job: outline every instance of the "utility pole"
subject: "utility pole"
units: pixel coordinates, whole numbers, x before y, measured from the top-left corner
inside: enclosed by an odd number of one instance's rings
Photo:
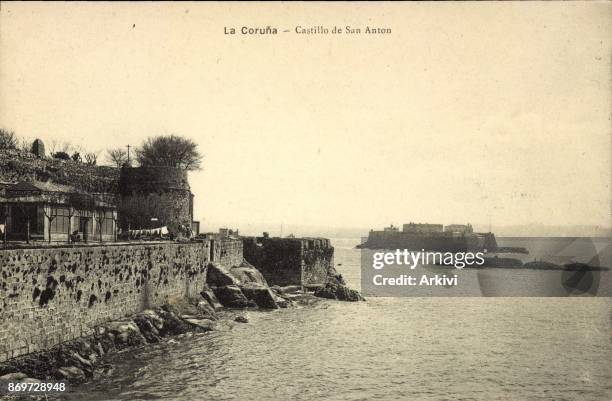
[[[127,165],[130,166],[130,146],[128,143],[127,148]]]

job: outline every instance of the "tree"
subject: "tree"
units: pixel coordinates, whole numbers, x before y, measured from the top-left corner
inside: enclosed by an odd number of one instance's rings
[[[91,165],[95,165],[97,164],[97,160],[98,154],[95,152],[88,152],[84,154],[84,157],[86,164]]]
[[[49,149],[51,154],[62,153],[70,154],[69,153],[71,149],[72,147],[71,143],[66,141],[60,142],[56,140],[52,140],[50,143]]]
[[[181,168],[187,170],[199,170],[201,166],[202,155],[199,153],[197,145],[193,140],[174,135],[166,135],[164,136],[159,136],[147,139],[138,150],[136,148],[136,157],[141,166],[164,166]]]
[[[34,153],[33,145],[32,141],[26,138],[21,138],[19,141],[18,148],[23,151],[26,152],[30,153]],[[44,150],[44,145],[43,148]]]
[[[116,149],[111,149],[107,150],[107,159],[111,162],[116,165],[117,169],[121,167],[128,162],[127,151],[121,148],[114,148]]]
[[[52,154],[55,159],[66,160],[70,160],[70,156],[67,152],[61,151],[59,151]]]
[[[76,151],[72,154],[71,159],[76,162],[80,162],[82,161],[81,156],[79,152]]]
[[[1,128],[0,129],[0,149],[16,149],[19,144],[18,139],[14,132]]]

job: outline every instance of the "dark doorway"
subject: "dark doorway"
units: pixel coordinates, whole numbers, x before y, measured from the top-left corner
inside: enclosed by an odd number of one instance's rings
[[[80,217],[79,220],[79,232],[82,233],[83,241],[86,242],[88,241],[88,226],[89,218],[84,217]]]
[[[11,225],[9,235],[10,238],[21,240],[27,240],[28,232],[31,238],[40,239],[42,235],[42,224],[39,224],[38,207],[37,205],[25,205],[16,205],[11,208]]]

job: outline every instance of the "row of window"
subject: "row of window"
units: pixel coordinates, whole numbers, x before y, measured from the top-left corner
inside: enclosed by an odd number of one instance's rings
[[[82,211],[72,210],[72,216],[77,216],[81,215],[89,217],[94,217],[98,218],[103,216],[106,219],[113,219],[113,211],[103,211],[105,212],[96,211],[94,214],[90,211]],[[71,209],[64,207],[50,207],[50,213],[51,217],[60,216],[70,217]]]
[[[68,208],[58,207],[52,207],[50,211],[50,218],[51,220],[50,229],[52,233],[63,233],[67,234],[71,231],[77,230],[82,232],[85,228],[89,234],[93,234],[93,218],[89,218],[86,223],[86,227],[81,227],[79,220],[71,226],[70,221],[70,211]],[[100,214],[96,214],[96,221],[100,224],[102,235],[113,235],[113,212],[103,212],[104,218],[103,220],[99,221]]]
[[[59,216],[52,219],[50,229],[52,233],[64,233],[68,234],[71,231],[70,218],[65,216]],[[101,222],[101,230],[103,235],[113,235],[113,219],[104,218]],[[89,219],[86,224],[87,224],[87,230],[89,234],[92,234],[93,228],[93,220]],[[76,223],[72,227],[73,231],[77,229]],[[84,227],[78,227],[78,231],[82,231]],[[96,222],[100,222],[97,219]]]

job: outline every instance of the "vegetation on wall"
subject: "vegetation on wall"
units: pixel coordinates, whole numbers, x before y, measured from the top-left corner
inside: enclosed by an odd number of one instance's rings
[[[166,135],[149,138],[136,150],[137,160],[141,166],[163,166],[179,168],[187,170],[197,170],[201,168],[202,155],[200,154],[196,143],[190,139],[174,135]]]
[[[200,170],[203,158],[196,143],[191,139],[172,134],[152,137],[145,140],[140,146],[134,149],[135,157],[131,158],[128,150],[129,146],[108,149],[105,153],[105,164],[119,168],[127,166],[131,167],[133,162],[144,167],[173,167],[189,171]],[[99,151],[86,151],[80,146],[73,145],[69,142],[61,142],[54,140],[48,144],[48,158],[66,161],[70,160],[92,166],[97,165]],[[36,153],[33,141],[26,138],[21,138],[12,130],[0,128],[0,150],[14,150],[19,149],[25,152]],[[44,144],[37,146],[44,148]],[[35,141],[43,144],[40,140]]]

